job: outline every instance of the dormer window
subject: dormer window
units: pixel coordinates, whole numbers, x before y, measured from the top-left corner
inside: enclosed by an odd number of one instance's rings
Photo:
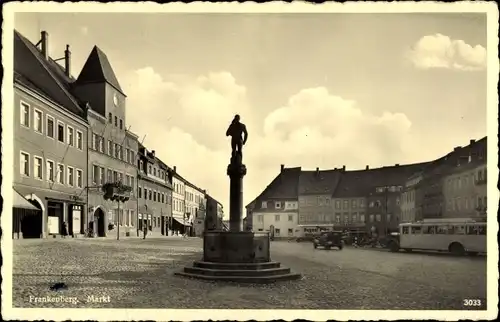
[[[275,202],[275,208],[280,209],[281,207],[281,202]]]
[[[267,201],[263,201],[261,205],[261,208],[265,208],[263,209],[267,208]]]

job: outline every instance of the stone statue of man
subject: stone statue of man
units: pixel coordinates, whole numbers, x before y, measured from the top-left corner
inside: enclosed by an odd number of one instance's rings
[[[235,156],[237,152],[242,158],[242,147],[246,142],[248,138],[248,133],[245,125],[240,122],[240,116],[236,114],[234,118],[229,126],[226,132],[226,136],[231,136],[231,140],[232,156]]]

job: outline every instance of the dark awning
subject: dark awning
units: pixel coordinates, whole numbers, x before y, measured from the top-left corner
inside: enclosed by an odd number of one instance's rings
[[[14,194],[13,199],[13,208],[17,208],[31,210],[35,210],[39,211],[42,210],[38,208],[32,204],[26,199],[18,192],[14,189],[13,190]]]
[[[186,226],[190,226],[192,225],[188,222],[184,223],[183,220],[178,219],[174,217],[172,217],[175,221],[182,225]]]

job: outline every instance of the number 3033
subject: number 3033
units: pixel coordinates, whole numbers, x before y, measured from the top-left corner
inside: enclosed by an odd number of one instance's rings
[[[480,299],[464,299],[463,301],[463,305],[466,306],[481,306],[481,304],[482,304]]]

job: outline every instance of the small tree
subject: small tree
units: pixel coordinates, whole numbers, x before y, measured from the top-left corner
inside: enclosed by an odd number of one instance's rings
[[[102,186],[102,190],[104,193],[104,199],[118,202],[117,227],[117,240],[119,240],[120,226],[120,202],[124,202],[128,201],[130,197],[130,193],[132,192],[133,188],[129,186],[125,185],[120,181],[116,182],[112,182],[106,183]]]

